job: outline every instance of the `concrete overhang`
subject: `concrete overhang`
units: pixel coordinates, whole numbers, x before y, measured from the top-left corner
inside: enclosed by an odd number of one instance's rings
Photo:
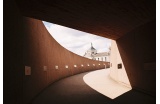
[[[137,27],[144,24],[156,19],[156,0],[62,0],[16,0],[16,1],[21,12],[24,16],[30,17],[50,22],[68,27],[82,31],[94,34],[108,38],[115,40],[116,40]]]

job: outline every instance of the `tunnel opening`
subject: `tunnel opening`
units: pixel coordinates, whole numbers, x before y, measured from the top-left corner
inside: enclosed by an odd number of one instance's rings
[[[104,61],[109,62],[109,57],[111,44],[111,40],[107,38],[103,37],[88,33],[73,29],[63,26],[55,24],[49,22],[43,21],[43,23],[48,31],[55,40],[62,46],[68,50],[74,53],[83,57],[84,57],[95,60]]]
[[[100,92],[104,95],[113,99],[132,89],[127,74],[125,70],[126,70],[122,61],[116,42],[113,40],[112,40],[87,33],[72,29],[62,26],[58,25],[43,21],[43,23],[48,31],[55,40],[62,46],[68,50],[76,54],[93,60],[100,61],[108,62],[108,65],[104,64],[104,69],[108,68],[108,72],[101,70],[104,71],[104,72],[96,74],[89,76],[92,79],[88,80],[88,75],[84,75],[83,79],[87,85],[99,92]],[[99,82],[99,78],[100,78],[102,83],[109,83],[107,84],[111,86],[107,86],[104,84],[92,84],[89,82],[93,82],[90,80],[94,80],[94,82]],[[108,52],[97,53],[97,48],[102,51],[106,51]],[[111,81],[112,80],[118,83],[116,84],[110,83]],[[88,47],[87,43],[90,43],[90,49],[87,50]],[[117,65],[120,64],[121,66],[121,68],[119,68],[115,65]],[[111,94],[112,91],[116,92],[115,95]],[[105,77],[101,79],[100,76],[105,76]],[[97,90],[97,88],[99,87],[103,88]],[[104,90],[105,88],[110,89],[111,90]],[[67,68],[70,66],[66,65],[65,67]],[[93,79],[96,77],[97,79],[97,81]],[[93,85],[98,85],[100,86],[96,87]],[[96,48],[94,48],[94,43],[96,46]],[[77,67],[77,65],[74,65],[74,67]],[[71,49],[72,47],[76,49]],[[114,86],[118,86],[116,87],[114,89]],[[87,66],[90,66],[88,63]],[[122,70],[117,70],[117,69],[121,69]],[[78,46],[76,45],[78,42]],[[83,51],[82,52],[82,53],[79,52]],[[113,65],[110,64],[114,63],[113,64]],[[95,64],[92,65],[95,66]],[[100,46],[102,45],[103,47]],[[108,82],[106,81],[109,80]],[[123,88],[121,87],[124,86]],[[111,91],[109,92],[106,91]],[[108,66],[109,64],[109,68]],[[123,68],[122,66],[123,64]]]
[[[120,63],[115,64],[111,62],[110,66],[116,66],[117,70],[121,70],[125,66],[131,85],[135,90],[130,91],[114,99],[114,101],[100,95],[95,92],[89,93],[86,91],[85,95],[80,97],[81,93],[80,89],[78,95],[73,94],[75,99],[71,96],[65,96],[64,86],[56,86],[56,88],[61,87],[61,92],[59,98],[55,97],[55,101],[63,101],[63,103],[69,103],[73,101],[83,104],[92,102],[96,104],[102,103],[137,104],[155,104],[156,88],[156,70],[155,65],[156,61],[155,54],[155,41],[156,37],[155,26],[156,28],[155,7],[156,1],[154,0],[149,2],[144,0],[132,0],[116,1],[110,0],[106,1],[102,0],[99,1],[93,0],[93,2],[83,1],[74,1],[70,2],[66,1],[62,2],[61,1],[41,0],[5,0],[4,3],[4,65],[4,103],[8,104],[12,103],[19,104],[27,104],[52,83],[70,76],[78,75],[78,73],[86,72],[104,68],[105,62],[84,59],[64,49],[55,41],[51,37],[46,30],[40,20],[44,20],[70,27],[83,31],[96,34],[116,40],[117,45],[124,64]],[[75,88],[78,89],[82,88],[85,90],[83,82],[81,87]],[[80,77],[77,77],[74,82],[78,82]],[[47,103],[39,102],[38,104],[45,104]],[[47,99],[48,103],[52,101]],[[71,86],[67,87],[70,88],[74,90]],[[81,103],[83,100],[87,102]],[[75,83],[70,84],[75,86]],[[100,98],[106,99],[104,101]],[[47,96],[47,98],[53,98]]]

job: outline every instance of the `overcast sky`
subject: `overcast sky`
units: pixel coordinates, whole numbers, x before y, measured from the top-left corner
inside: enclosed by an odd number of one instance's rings
[[[66,27],[54,24],[48,22],[44,22],[43,20],[43,22],[49,32],[56,41],[64,47],[69,50],[81,56],[83,56],[87,50],[91,47],[91,43],[92,43],[94,48],[97,49],[98,54],[100,52],[106,52],[108,51],[108,47],[112,44],[111,43],[110,39],[109,39],[102,37],[91,34],[84,32],[73,29]]]

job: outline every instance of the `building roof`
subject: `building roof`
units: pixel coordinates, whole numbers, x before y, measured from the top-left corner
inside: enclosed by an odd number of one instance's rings
[[[92,45],[91,50],[96,50]]]
[[[110,53],[106,52],[97,53],[97,51],[93,46],[91,42],[91,48],[88,50],[87,51],[84,55],[86,57],[97,57],[108,56],[109,54]],[[95,53],[90,53],[90,52],[94,52]]]
[[[91,48],[87,51],[91,51],[96,50],[93,46],[91,42]]]
[[[93,56],[95,57],[99,57],[104,56],[108,56],[108,52],[101,52],[103,53],[98,53]]]

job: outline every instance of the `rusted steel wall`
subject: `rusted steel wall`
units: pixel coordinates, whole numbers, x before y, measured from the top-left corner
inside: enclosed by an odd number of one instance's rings
[[[49,33],[42,22],[42,21],[34,19],[29,18],[25,18],[24,22],[25,26],[24,30],[24,65],[27,66],[31,67],[31,75],[24,76],[24,103],[29,102],[35,96],[43,89],[53,82],[62,78],[74,75],[80,73],[88,71],[90,71],[105,68],[105,63],[109,68],[109,64],[106,62],[102,62],[88,59],[75,54],[69,51],[60,45]],[[67,64],[68,68],[64,68]],[[58,66],[58,69],[55,68],[55,66]],[[78,67],[74,67],[75,64]],[[94,67],[93,63],[94,64],[96,65]],[[81,64],[82,65],[84,66],[82,68]],[[45,69],[43,68],[46,67]]]
[[[70,52],[57,43],[50,35],[46,29],[41,21],[25,17],[22,16],[14,0],[4,0],[4,24],[3,51],[4,52],[3,56],[3,82],[4,104],[26,104],[46,87],[52,83],[62,78],[66,77],[83,72],[93,70],[104,68],[103,62],[93,61],[74,54],[74,53]],[[31,67],[31,75],[25,75],[25,66]],[[59,68],[57,71],[55,68],[56,64]],[[44,66],[46,66],[48,70],[44,70]],[[68,65],[68,69],[65,68],[65,65]],[[77,65],[77,68],[73,67],[73,65]],[[84,67],[79,66],[83,63]],[[96,66],[91,65],[94,63]],[[87,66],[88,63],[91,66]],[[97,65],[100,63],[102,65]]]

